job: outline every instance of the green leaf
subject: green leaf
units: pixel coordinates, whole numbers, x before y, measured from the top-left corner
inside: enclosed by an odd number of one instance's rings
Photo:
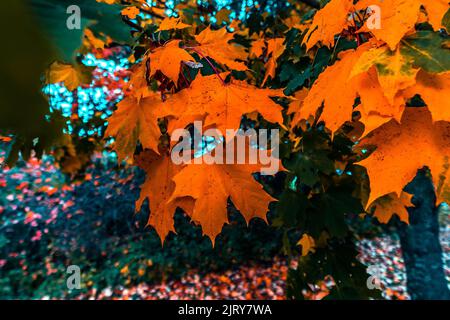
[[[315,215],[309,215],[308,228],[311,235],[319,235],[325,228],[332,236],[339,237],[344,237],[348,232],[348,228],[346,222],[347,217],[352,214],[358,214],[364,211],[360,200],[351,195],[352,191],[348,188],[331,188],[325,193],[314,195],[310,202],[315,209]]]
[[[98,34],[105,34],[117,41],[127,43],[132,40],[129,28],[122,22],[120,13],[122,6],[96,2],[95,0],[79,0],[75,3],[71,0],[60,0],[57,2],[50,0],[27,0],[24,2],[28,3],[36,23],[49,43],[53,46],[58,54],[58,59],[68,62],[73,60],[75,50],[79,48],[81,44],[84,29],[88,27]],[[68,29],[66,25],[67,20],[71,15],[66,13],[67,8],[74,4],[79,5],[81,16],[81,28],[72,30]]]
[[[448,39],[435,32],[429,31],[419,31],[414,34],[406,38],[401,41],[400,51],[402,55],[410,59],[415,67],[419,67],[428,72],[433,73],[441,73],[450,70],[450,49],[446,48],[444,44]]]
[[[302,227],[305,223],[306,215],[306,209],[308,208],[309,204],[307,197],[303,193],[297,192],[287,189],[282,194],[279,200],[276,205],[276,210],[277,216],[274,222],[274,226],[281,227],[281,226],[296,227]]]
[[[442,21],[443,26],[446,28],[447,32],[450,32],[450,9],[449,9],[444,16],[443,20]]]
[[[296,91],[299,87],[303,86],[306,81],[311,77],[311,72],[310,74],[311,69],[309,66],[307,69],[296,74],[288,83],[284,92],[287,95],[289,95]]]
[[[284,165],[289,171],[294,172],[299,179],[301,183],[312,186],[320,181],[320,175],[321,173],[329,175],[335,171],[334,162],[329,156],[331,149],[328,138],[323,132],[316,131],[305,132],[301,141],[302,152],[297,152],[291,155],[289,159],[285,160]]]
[[[41,151],[50,145],[58,137],[60,126],[54,126],[44,118],[48,111],[48,104],[41,91],[42,84],[41,77],[48,65],[50,57],[55,55],[45,38],[36,26],[29,10],[23,1],[15,1],[8,4],[7,13],[0,21],[0,31],[3,42],[9,44],[4,46],[0,52],[0,72],[4,80],[0,89],[0,134],[15,134],[14,144],[9,155],[10,160],[15,159],[20,150],[26,155],[33,149]]]

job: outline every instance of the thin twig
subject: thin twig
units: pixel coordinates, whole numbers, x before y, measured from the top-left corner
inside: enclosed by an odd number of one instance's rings
[[[194,47],[185,47],[183,48],[190,49],[198,54],[207,61],[207,62],[213,70],[218,78],[219,78],[223,85],[225,85],[225,81],[224,80],[221,76],[220,73],[210,60],[202,53]]]

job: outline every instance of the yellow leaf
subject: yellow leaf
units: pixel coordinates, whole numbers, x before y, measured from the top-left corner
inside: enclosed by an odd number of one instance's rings
[[[47,77],[47,83],[51,84],[58,83],[64,83],[65,87],[70,91],[74,90],[82,84],[88,84],[91,82],[92,76],[87,67],[85,72],[80,68],[76,68],[70,64],[60,63],[62,62],[54,61],[50,66]]]

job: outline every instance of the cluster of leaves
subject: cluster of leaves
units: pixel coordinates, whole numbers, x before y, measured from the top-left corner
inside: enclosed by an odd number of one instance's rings
[[[254,79],[245,63],[249,56],[245,46],[225,28],[214,30],[210,27],[189,25],[174,17],[168,17],[161,22],[157,29],[143,33],[135,47],[134,58],[137,62],[130,78],[129,94],[118,105],[118,109],[110,119],[106,135],[115,137],[115,148],[120,160],[134,155],[138,140],[145,151],[136,156],[136,161],[147,173],[147,179],[142,188],[141,198],[136,202],[138,211],[144,199],[150,198],[150,215],[149,224],[155,227],[163,240],[173,228],[173,217],[176,207],[181,207],[193,220],[201,225],[204,233],[214,240],[227,220],[227,203],[229,198],[237,209],[243,214],[247,221],[254,217],[265,219],[269,203],[273,200],[253,178],[252,173],[259,171],[261,165],[221,165],[195,164],[183,166],[174,164],[170,157],[171,148],[170,137],[174,129],[187,127],[196,120],[201,120],[205,129],[213,128],[225,133],[228,128],[237,131],[240,127],[242,116],[258,112],[264,119],[273,123],[283,123],[282,108],[270,98],[283,95],[282,90],[262,89],[241,79]],[[279,52],[280,42],[272,40],[260,45],[261,55],[264,48]],[[273,58],[267,62],[266,79],[275,71]],[[201,156],[214,157],[212,151]],[[238,189],[244,187],[247,191],[245,195]]]
[[[339,52],[358,45],[356,41],[347,38],[336,50],[322,49],[317,63],[301,46],[305,33],[299,24],[301,20],[295,10],[269,18],[262,16],[253,18],[249,27],[236,20],[230,26],[236,32],[229,32],[224,28],[216,30],[193,21],[190,25],[184,22],[183,16],[166,18],[155,28],[140,25],[141,34],[132,59],[137,61],[130,79],[129,93],[109,120],[107,134],[116,138],[115,149],[121,159],[133,157],[140,142],[135,162],[148,174],[135,209],[140,210],[144,199],[149,198],[150,208],[149,224],[155,228],[163,240],[173,228],[173,217],[176,207],[180,207],[213,241],[227,221],[228,200],[243,214],[247,221],[254,217],[264,218],[273,200],[253,178],[253,173],[259,170],[261,166],[249,165],[219,165],[201,164],[175,165],[169,157],[171,149],[170,136],[174,129],[188,127],[196,120],[203,120],[204,129],[214,128],[220,130],[245,128],[248,121],[256,128],[278,126],[284,134],[283,149],[284,166],[289,170],[285,180],[285,189],[281,194],[273,187],[274,179],[259,179],[273,191],[271,196],[279,196],[277,225],[286,230],[285,248],[291,248],[289,232],[304,234],[299,241],[303,256],[314,250],[325,250],[328,261],[337,261],[332,264],[327,263],[322,272],[305,272],[305,268],[298,269],[297,273],[308,275],[299,282],[299,277],[290,275],[290,287],[296,288],[290,296],[300,298],[308,283],[316,283],[328,275],[333,278],[335,285],[329,297],[377,297],[377,292],[368,291],[364,281],[356,281],[367,278],[364,266],[357,261],[347,221],[364,211],[363,200],[365,190],[356,188],[368,185],[360,166],[353,166],[358,156],[352,149],[355,139],[362,134],[356,125],[332,139],[323,126],[319,126],[313,121],[297,130],[307,89],[296,94],[288,111],[286,107],[286,99],[277,100],[281,105],[276,104],[271,98],[277,96],[283,98],[300,87],[313,84],[327,65],[337,60]],[[315,253],[307,259],[311,268],[324,257]],[[339,249],[350,251],[344,259],[338,259]],[[260,88],[267,84],[287,90]],[[205,152],[204,157],[213,157],[214,150]],[[277,76],[278,63],[283,71]],[[297,68],[308,68],[296,73]]]
[[[331,1],[314,15],[311,25],[301,36],[301,43],[306,45],[306,53],[314,56],[312,64],[294,54],[285,70],[292,70],[295,65],[301,70],[288,76],[290,72],[280,73],[281,81],[288,80],[287,90],[302,85],[306,88],[296,93],[297,102],[292,103],[289,112],[293,114],[291,127],[300,131],[301,139],[298,143],[301,151],[297,170],[291,169],[300,183],[301,192],[285,191],[279,204],[298,203],[295,215],[284,208],[283,223],[301,228],[305,233],[300,242],[305,255],[310,249],[315,253],[300,259],[300,267],[291,277],[291,295],[298,296],[298,290],[328,274],[332,275],[336,284],[331,295],[357,297],[368,293],[355,291],[354,279],[358,278],[358,271],[346,269],[344,265],[334,269],[331,260],[344,262],[330,257],[328,252],[323,252],[322,237],[315,228],[317,224],[308,220],[321,216],[322,225],[328,234],[339,239],[347,232],[339,234],[338,226],[345,230],[344,216],[363,212],[361,204],[381,222],[388,222],[394,213],[407,224],[408,214],[405,207],[411,206],[411,195],[402,190],[423,166],[430,167],[439,202],[444,201],[448,182],[448,122],[446,100],[441,98],[447,95],[450,54],[447,36],[449,4],[445,1],[363,1]],[[345,136],[355,143],[337,149],[341,152],[331,156],[336,162],[330,164],[330,146],[324,153],[320,141],[310,144],[310,135],[324,123],[332,135],[334,145]],[[317,197],[334,195],[336,184],[343,187],[341,173],[350,173],[353,187],[334,199],[330,206],[317,205]],[[368,20],[380,17],[382,29],[368,29]],[[367,8],[375,3],[381,11],[378,17]],[[315,269],[307,268],[310,263],[321,266],[326,258],[331,264]],[[317,185],[313,178],[311,172],[320,174],[323,180]],[[308,190],[312,186],[329,189],[324,193]],[[337,242],[348,247],[348,240],[341,239]],[[353,280],[346,277],[342,270],[347,270]],[[338,244],[331,255],[340,252]],[[356,195],[359,201],[348,198]],[[317,63],[318,74],[313,74]],[[361,166],[367,171],[367,176],[363,173]],[[331,210],[330,217],[323,216]],[[330,189],[330,178],[334,181]],[[335,169],[338,173],[330,175]]]

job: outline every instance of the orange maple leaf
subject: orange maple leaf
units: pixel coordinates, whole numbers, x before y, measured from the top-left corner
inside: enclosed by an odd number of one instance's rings
[[[412,196],[410,193],[402,192],[399,196],[394,193],[389,194],[379,198],[374,202],[370,205],[369,211],[374,210],[374,217],[378,219],[379,222],[384,223],[388,223],[391,218],[395,213],[400,219],[400,220],[406,223],[409,223],[409,216],[408,212],[406,208],[414,206],[411,202]]]
[[[190,25],[186,24],[181,21],[181,18],[169,17],[165,17],[161,22],[157,31],[161,31],[175,29],[184,29],[190,27]]]
[[[354,50],[348,50],[340,54],[341,60],[326,69],[315,82],[299,109],[298,119],[306,119],[310,116],[314,116],[323,102],[323,109],[319,119],[324,121],[329,129],[334,133],[344,123],[351,120],[355,98],[360,97],[361,105],[356,109],[362,113],[361,121],[366,125],[365,134],[366,134],[392,118],[400,120],[405,104],[405,98],[402,89],[414,85],[417,71],[412,69],[411,74],[400,76],[396,84],[396,78],[388,74],[382,76],[383,83],[374,67],[361,67],[357,64],[366,53],[371,52],[372,42],[368,42]],[[393,69],[402,73],[400,64],[393,63]],[[390,84],[389,90],[383,90]],[[354,68],[359,72],[353,72]]]
[[[170,116],[175,117],[180,128],[184,128],[194,119],[206,116],[205,123],[205,127],[214,127],[225,133],[227,129],[239,129],[242,115],[257,111],[268,121],[281,124],[283,122],[282,113],[282,107],[274,102],[270,97],[283,96],[282,90],[266,89],[261,89],[250,85],[243,81],[233,80],[229,83],[222,83],[222,80],[216,75],[204,76],[198,75],[196,79],[192,82],[190,88],[185,89],[174,95],[167,102],[167,108],[163,111],[165,116]]]
[[[419,94],[426,104],[432,115],[434,121],[444,120],[445,121],[450,121],[450,99],[442,97],[449,97],[450,83],[450,72],[439,74],[429,74],[422,70],[417,74],[416,83],[413,87],[411,87],[405,90],[404,96],[412,98],[415,94]]]
[[[234,33],[228,33],[225,27],[218,30],[212,30],[208,27],[194,37],[199,45],[193,49],[200,53],[200,54],[211,58],[217,62],[235,70],[243,71],[247,70],[247,66],[243,62],[238,62],[235,60],[246,60],[248,55],[243,46],[233,43],[228,43],[234,38]]]
[[[180,40],[174,40],[169,42],[163,46],[156,49],[150,54],[150,76],[152,76],[159,70],[176,84],[178,83],[181,65],[182,61],[195,61],[193,57],[187,52],[183,49],[179,47]]]
[[[132,95],[139,99],[143,97],[148,96],[152,94],[152,92],[148,85],[147,78],[147,64],[148,58],[146,57],[138,64],[134,65],[131,69],[131,73],[129,81],[126,86],[127,89],[130,90]]]
[[[157,92],[140,100],[133,96],[127,97],[117,104],[118,108],[108,120],[109,124],[104,136],[113,136],[115,139],[115,149],[118,155],[120,161],[134,154],[138,139],[144,148],[148,148],[158,152],[158,144],[161,133],[158,124],[157,120],[160,116],[160,111],[163,107],[163,102]]]
[[[449,0],[421,0],[420,2],[424,7],[427,14],[428,20],[431,25],[435,31],[445,27],[442,22],[445,15],[449,9]]]
[[[358,148],[365,148],[371,145],[377,146],[376,150],[367,158],[358,163],[366,168],[370,181],[370,193],[368,204],[382,196],[393,193],[399,196],[404,186],[412,180],[420,168],[426,166],[430,168],[434,183],[437,187],[443,184],[448,184],[448,158],[450,154],[450,123],[442,121],[433,123],[430,112],[427,108],[410,108],[405,109],[400,124],[394,120],[387,122],[362,140]]]
[[[399,48],[391,52],[387,46],[383,46],[378,48],[373,48],[363,53],[356,62],[349,77],[351,78],[356,75],[366,72],[373,66],[376,66],[379,81],[384,93],[390,104],[393,104],[395,96],[399,91],[407,88],[415,84],[416,80],[416,75],[419,69],[413,68],[410,61],[401,54]]]
[[[264,79],[262,83],[262,87],[270,76],[273,79],[275,77],[275,73],[277,66],[277,60],[283,53],[285,49],[285,45],[283,44],[284,40],[284,38],[275,38],[267,41],[267,56],[269,56],[269,58],[265,65],[266,71]]]
[[[368,29],[366,24],[359,31],[366,32],[371,32],[377,39],[385,42],[391,50],[395,49],[402,38],[408,33],[414,30],[415,24],[420,20],[420,9],[422,5],[427,13],[428,19],[434,30],[438,30],[443,27],[442,20],[449,8],[448,0],[393,0],[389,1],[381,0],[363,0],[356,3],[355,10],[364,10],[370,6],[375,5],[379,7],[380,13],[380,20],[381,28]]]
[[[276,200],[266,193],[261,185],[253,179],[252,173],[259,171],[258,165],[238,164],[207,164],[204,162],[201,164],[190,164],[183,168],[173,179],[176,185],[175,190],[172,196],[172,201],[179,198],[190,197],[195,198],[195,204],[191,218],[202,226],[203,233],[210,237],[214,245],[215,238],[221,231],[224,224],[228,223],[227,202],[229,197],[235,206],[242,214],[248,223],[253,218],[258,217],[266,221],[266,215],[269,203]]]
[[[311,26],[305,36],[303,42],[306,46],[306,50],[308,51],[319,42],[326,46],[330,47],[334,45],[335,41],[335,35],[340,33],[348,26],[348,17],[350,9],[353,7],[353,0],[332,0],[324,6],[325,7],[318,11],[315,15]]]
[[[140,11],[137,7],[131,6],[129,7],[127,7],[122,10],[121,13],[123,16],[127,16],[130,19],[136,19],[137,15],[139,15]]]
[[[252,58],[257,58],[263,55],[264,51],[264,50],[266,47],[266,42],[264,38],[261,38],[257,37],[257,39],[252,42],[252,47],[251,45],[249,56]]]
[[[136,212],[140,210],[145,199],[149,198],[149,205],[150,213],[148,221],[148,225],[153,226],[159,235],[162,242],[170,232],[175,232],[173,216],[177,207],[181,208],[191,217],[194,203],[194,199],[188,197],[180,198],[169,203],[168,202],[175,188],[175,184],[172,179],[184,167],[181,165],[175,165],[172,161],[169,154],[165,153],[157,154],[151,150],[147,150],[136,157],[136,164],[146,172],[146,180],[141,186],[140,196],[136,203]]]
[[[315,250],[315,243],[314,238],[305,233],[302,237],[297,243],[297,245],[301,246],[302,254],[302,256],[306,256],[309,252],[314,252]]]
[[[291,127],[295,127],[299,125],[302,119],[300,111],[303,105],[303,102],[307,95],[309,90],[306,88],[302,88],[301,90],[296,92],[293,99],[292,100],[289,105],[289,110],[288,108],[287,114],[293,114],[293,117],[291,123]]]
[[[348,50],[340,54],[341,60],[331,66],[326,68],[324,72],[319,76],[306,97],[303,102],[302,108],[300,108],[300,118],[307,119],[310,115],[315,116],[318,109],[323,103],[323,111],[320,117],[326,124],[329,129],[334,132],[344,123],[351,120],[354,102],[357,95],[357,88],[355,84],[359,79],[348,80],[352,67],[361,55],[364,52],[371,47],[370,43],[366,43],[355,50]]]

